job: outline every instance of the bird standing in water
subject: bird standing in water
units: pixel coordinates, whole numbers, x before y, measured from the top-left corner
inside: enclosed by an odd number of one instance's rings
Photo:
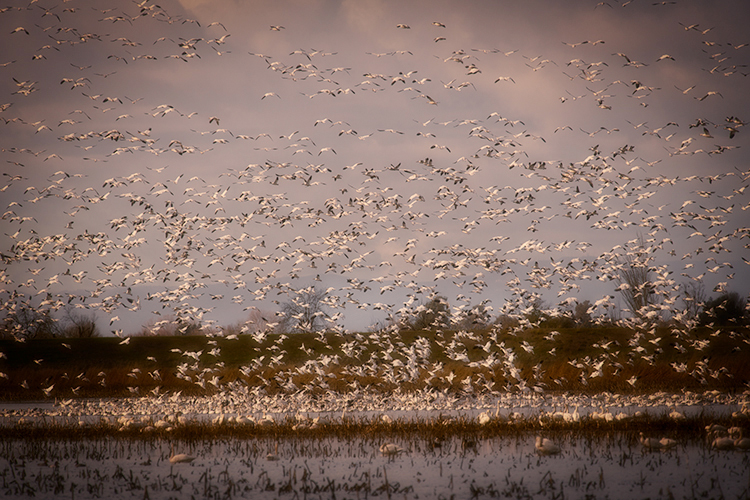
[[[552,455],[560,453],[561,448],[550,440],[546,438],[542,438],[540,435],[536,437],[535,447],[538,453],[542,455]]]

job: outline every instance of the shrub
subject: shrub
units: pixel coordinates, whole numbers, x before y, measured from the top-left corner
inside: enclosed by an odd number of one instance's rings
[[[713,322],[716,325],[744,325],[747,319],[746,306],[745,299],[740,297],[736,292],[729,292],[706,302],[700,315],[699,322],[702,326]]]
[[[423,304],[418,307],[416,313],[408,322],[408,328],[412,330],[425,330],[445,328],[448,326],[450,314],[448,300],[442,296],[436,296],[426,304]]]
[[[61,337],[74,338],[88,338],[100,336],[100,332],[96,322],[96,316],[94,311],[87,315],[80,313],[69,307],[64,309],[64,315],[59,328],[59,334]]]
[[[59,327],[55,320],[47,310],[42,311],[38,311],[28,307],[21,307],[5,318],[3,332],[3,337],[24,340],[48,338],[53,338],[59,335]]]

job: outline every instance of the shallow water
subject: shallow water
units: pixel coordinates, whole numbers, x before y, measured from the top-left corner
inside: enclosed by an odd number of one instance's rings
[[[389,458],[379,452],[380,441],[363,436],[359,439],[282,439],[211,440],[189,443],[159,439],[147,440],[109,439],[74,441],[53,440],[43,441],[8,440],[0,444],[0,494],[10,498],[146,498],[155,499],[180,498],[391,498],[562,498],[748,498],[750,494],[750,454],[733,451],[715,451],[699,441],[681,441],[673,451],[645,452],[633,436],[621,434],[608,436],[555,438],[562,448],[560,455],[540,456],[535,452],[533,435],[472,441],[457,436],[434,445],[421,439],[393,441],[405,451]],[[193,463],[169,464],[170,449],[195,456]]]

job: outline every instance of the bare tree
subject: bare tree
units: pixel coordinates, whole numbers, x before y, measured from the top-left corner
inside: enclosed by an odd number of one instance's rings
[[[637,317],[643,317],[648,311],[650,306],[656,303],[655,289],[652,279],[652,272],[650,250],[641,234],[637,239],[630,242],[630,248],[626,248],[625,255],[617,259],[618,269],[618,274],[615,279],[618,283],[617,289],[621,294],[629,309]]]
[[[53,338],[58,336],[60,332],[59,326],[48,310],[36,310],[32,308],[23,306],[18,308],[13,314],[6,316],[4,323],[4,337],[20,340],[24,340],[46,338]]]
[[[685,307],[685,316],[689,319],[697,319],[699,314],[708,298],[706,292],[705,288],[702,282],[697,282],[693,281],[683,285],[683,295],[682,300]]]
[[[61,336],[73,338],[85,338],[98,337],[100,334],[96,321],[96,316],[94,312],[86,315],[75,310],[73,307],[67,306],[64,311],[60,329]]]
[[[313,332],[322,329],[325,319],[329,317],[325,307],[326,292],[314,286],[310,286],[296,292],[296,295],[291,298],[291,300],[283,304],[281,310],[282,314],[281,329],[285,331]]]

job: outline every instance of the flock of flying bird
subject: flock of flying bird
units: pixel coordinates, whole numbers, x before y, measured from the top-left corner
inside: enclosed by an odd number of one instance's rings
[[[636,323],[646,319],[643,338],[647,342],[656,318],[674,318],[688,331],[696,319],[680,300],[686,284],[708,285],[716,294],[731,290],[735,274],[746,276],[749,228],[744,226],[750,176],[747,164],[722,161],[723,155],[736,155],[744,137],[744,117],[713,112],[712,103],[729,99],[729,88],[744,80],[745,44],[713,42],[711,29],[675,23],[701,66],[701,83],[684,88],[659,88],[657,66],[682,62],[668,53],[640,62],[631,54],[608,51],[602,61],[592,62],[588,51],[606,46],[607,40],[562,41],[565,50],[577,57],[563,62],[514,50],[451,47],[451,23],[431,22],[436,54],[420,56],[416,48],[362,54],[354,62],[333,50],[299,49],[281,57],[241,50],[223,24],[170,15],[165,8],[145,0],[111,8],[44,6],[42,1],[0,10],[1,26],[33,20],[1,35],[29,60],[0,61],[0,76],[14,83],[0,103],[4,134],[18,143],[1,145],[4,159],[0,307],[5,318],[17,318],[28,310],[58,312],[69,307],[104,312],[109,330],[121,337],[131,333],[117,324],[121,316],[155,317],[154,330],[174,320],[209,326],[233,311],[263,310],[263,322],[243,324],[242,333],[261,335],[282,321],[273,309],[320,284],[325,293],[325,328],[342,331],[345,311],[377,316],[383,324],[423,311],[427,301],[444,294],[451,300],[450,322],[457,326],[481,309],[522,318],[543,300],[551,302],[547,312],[560,316],[596,293],[589,313],[602,322],[618,317],[617,278],[632,263],[650,268],[655,297],[642,311],[622,313]],[[189,99],[159,102],[143,88],[129,97],[110,84],[147,64],[180,65],[176,71],[207,62],[238,61],[278,83],[279,90],[256,92],[251,106],[283,106],[284,100],[329,101],[334,114],[304,123],[287,107],[284,133],[205,112]],[[600,125],[584,130],[586,147],[550,160],[544,146],[577,131],[567,124],[548,131],[529,120],[494,112],[497,86],[518,86],[539,74],[563,76],[557,107],[584,104]],[[339,102],[381,97],[400,101],[403,111],[415,113],[409,129],[399,125],[367,128],[366,121],[350,123]],[[681,102],[694,116],[658,124],[628,121],[659,106],[660,99]],[[479,92],[488,99],[481,116],[447,117],[443,111]],[[45,104],[61,96],[72,106],[59,117],[56,106],[45,116]],[[384,74],[370,69],[385,58],[402,70]],[[27,335],[20,322],[7,330],[20,341]],[[497,73],[512,61],[522,70],[512,76]],[[291,28],[274,24],[269,31],[283,38]],[[34,81],[37,65],[48,65],[43,81]],[[162,26],[165,36],[149,38],[153,25]],[[413,30],[408,24],[391,27],[400,34]],[[90,54],[90,44],[112,50]],[[512,372],[513,355],[505,352],[505,363]],[[696,169],[695,157],[709,166]],[[258,87],[248,75],[250,93]],[[150,45],[152,53],[134,54]]]

